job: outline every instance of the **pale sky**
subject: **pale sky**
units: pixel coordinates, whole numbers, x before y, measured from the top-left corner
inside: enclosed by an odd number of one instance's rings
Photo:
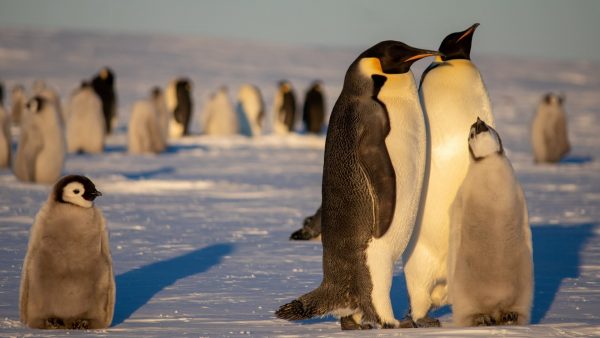
[[[548,58],[592,60],[600,61],[600,0],[426,0],[412,1],[390,0],[120,0],[0,0],[0,27],[19,27],[98,30],[114,32],[140,32],[148,34],[179,34],[261,41],[269,43],[294,45],[367,47],[384,39],[394,39],[422,48],[436,49],[446,34],[464,29],[476,22],[482,23],[475,38],[473,53]]]

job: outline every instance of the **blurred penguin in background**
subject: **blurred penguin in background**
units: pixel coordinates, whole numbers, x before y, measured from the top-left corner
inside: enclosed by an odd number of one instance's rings
[[[258,87],[250,84],[244,84],[239,89],[236,108],[236,113],[238,118],[240,131],[241,134],[251,137],[257,136],[262,134],[264,114],[264,105],[261,93]]]
[[[44,97],[40,96],[36,96],[29,100],[26,106],[27,110],[26,117],[22,122],[21,131],[13,168],[16,177],[22,181],[48,184],[52,184],[57,181],[61,174],[64,164],[66,146],[63,133],[54,104]]]
[[[161,138],[166,146],[168,140],[169,134],[169,125],[170,115],[167,109],[165,98],[163,91],[160,87],[154,87],[151,91],[151,99],[158,113],[158,119],[157,117]]]
[[[39,96],[43,97],[47,99],[49,103],[53,104],[58,118],[60,123],[61,127],[65,126],[66,119],[64,110],[63,110],[61,101],[60,96],[56,90],[48,85],[44,80],[35,80],[32,86],[32,90],[33,96]]]
[[[104,148],[106,128],[102,108],[101,100],[92,87],[88,82],[84,81],[79,88],[74,91],[69,102],[66,128],[67,144],[68,153],[69,152],[102,153]]]
[[[130,153],[135,154],[161,153],[165,150],[166,146],[165,140],[163,139],[161,130],[159,124],[159,112],[155,104],[152,95],[151,98],[138,101],[134,104],[130,119],[128,131],[128,149]]]
[[[325,118],[325,105],[324,94],[322,89],[322,85],[320,81],[315,81],[306,93],[303,110],[303,120],[307,133],[320,134]]]
[[[192,82],[186,78],[178,78],[171,81],[168,86],[166,92],[166,102],[167,110],[172,117],[169,126],[169,131],[170,137],[179,138],[189,134],[189,122],[190,122],[193,110],[192,89]]]
[[[17,85],[12,88],[10,95],[11,105],[11,118],[12,122],[16,125],[21,125],[22,117],[24,115],[26,108],[25,106],[27,101],[27,95],[25,89],[22,85]]]
[[[7,112],[4,107],[4,87],[2,83],[0,83],[0,168],[6,168],[10,166],[11,158],[11,143],[10,122],[10,118]]]
[[[203,128],[204,134],[209,135],[222,136],[238,134],[239,132],[239,124],[232,106],[229,99],[227,87],[223,86],[215,93],[211,95],[211,96],[205,105],[203,112],[203,123],[201,127]]]
[[[278,83],[278,89],[274,99],[273,111],[274,119],[274,132],[277,134],[286,134],[292,132],[294,129],[294,124],[296,120],[296,99],[295,94],[290,82],[283,80]]]
[[[96,93],[100,97],[102,104],[102,109],[105,121],[106,134],[110,134],[116,123],[117,117],[117,96],[116,91],[115,76],[112,70],[107,67],[103,67],[92,79],[92,86]]]
[[[535,163],[556,163],[570,151],[570,144],[568,138],[566,114],[563,105],[565,96],[548,93],[543,98],[539,104],[532,124],[531,133],[531,139],[534,156]]]

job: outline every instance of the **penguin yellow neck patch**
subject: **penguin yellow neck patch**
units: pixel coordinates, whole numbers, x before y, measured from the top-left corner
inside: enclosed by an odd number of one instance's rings
[[[383,74],[383,72],[380,60],[377,58],[362,58],[359,64],[359,68],[362,73],[368,76],[370,76],[374,74]]]

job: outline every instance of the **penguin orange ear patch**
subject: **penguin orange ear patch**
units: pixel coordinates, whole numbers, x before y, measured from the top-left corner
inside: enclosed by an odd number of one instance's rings
[[[374,57],[369,57],[371,58],[365,58],[361,59],[360,64],[360,71],[365,74],[369,76],[373,74],[383,74],[381,63],[379,59]]]

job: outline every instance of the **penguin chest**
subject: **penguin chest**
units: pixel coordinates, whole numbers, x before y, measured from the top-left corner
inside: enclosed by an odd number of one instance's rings
[[[372,244],[379,242],[389,250],[395,260],[403,252],[412,233],[417,214],[425,168],[426,152],[426,140],[424,116],[417,98],[417,94],[412,73],[395,75],[386,75],[388,79],[380,91],[378,98],[385,106],[389,119],[390,131],[385,140],[385,144],[395,173],[396,189],[395,208],[391,226],[382,238],[374,239]]]

